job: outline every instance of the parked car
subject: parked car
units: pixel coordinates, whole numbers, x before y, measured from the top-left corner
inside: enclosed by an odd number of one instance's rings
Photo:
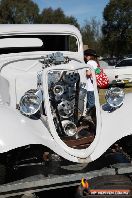
[[[132,58],[132,54],[128,54],[127,56],[126,54],[126,58]]]
[[[132,94],[126,94],[124,98],[124,92],[119,88],[112,88],[106,92],[106,102],[102,105],[100,105],[98,89],[93,68],[84,63],[83,56],[83,46],[81,34],[77,28],[71,25],[26,25],[0,25],[0,164],[0,183],[4,182],[5,174],[9,178],[16,177],[20,178],[20,170],[28,167],[28,171],[24,171],[24,174],[33,173],[34,167],[42,166],[43,174],[47,175],[52,172],[61,167],[61,163],[66,166],[73,162],[73,170],[77,168],[76,164],[81,163],[85,165],[95,160],[104,154],[108,148],[118,140],[124,137],[132,134]],[[95,100],[95,106],[90,114],[87,116],[86,101],[87,103],[86,72],[87,67],[92,71]]]
[[[114,66],[117,62],[117,58],[115,57],[111,58],[113,57],[109,58],[102,58],[102,62],[103,61],[107,62],[109,66]]]
[[[126,58],[118,62],[115,66],[111,67],[104,68],[105,73],[107,74],[110,80],[110,83],[117,83],[119,85],[125,85],[127,83],[131,83],[132,81],[132,58]]]
[[[126,83],[131,83],[132,81],[132,58],[128,58],[124,59],[119,62],[115,65],[115,77],[117,82],[121,82],[125,84]]]

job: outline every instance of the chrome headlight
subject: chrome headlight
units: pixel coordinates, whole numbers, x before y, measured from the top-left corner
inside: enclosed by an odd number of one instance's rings
[[[111,89],[107,90],[105,98],[106,98],[106,100],[110,106],[115,108],[121,106],[123,102],[125,95],[124,91],[118,87],[112,87],[114,88],[109,88]]]
[[[42,101],[42,92],[39,90],[28,90],[30,91],[26,92],[24,96],[22,96],[22,99],[21,97],[19,105],[21,113],[22,113],[26,115],[35,115],[33,114],[37,113],[40,108]]]
[[[62,120],[62,125],[64,129],[65,134],[68,136],[74,136],[76,134],[77,130],[77,129],[76,125],[72,122],[68,120],[64,120],[63,122]]]
[[[53,89],[54,94],[58,96],[60,96],[64,93],[64,89],[63,86],[59,85],[55,85]]]

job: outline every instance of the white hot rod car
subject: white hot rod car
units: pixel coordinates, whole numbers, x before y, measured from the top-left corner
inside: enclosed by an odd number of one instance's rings
[[[43,173],[47,175],[49,171],[56,168],[50,164],[58,160],[60,165],[63,161],[65,165],[71,162],[74,164],[87,164],[97,159],[105,153],[109,147],[122,138],[132,134],[132,93],[125,94],[120,88],[113,87],[106,91],[106,104],[100,105],[100,98],[93,69],[84,63],[83,56],[83,46],[81,34],[77,28],[71,25],[35,25],[0,25],[0,181],[2,184],[4,177],[8,174],[12,178],[14,172],[21,168],[29,166],[30,170],[34,170],[32,165],[43,163]],[[90,68],[93,74],[93,81],[95,100],[95,106],[89,115],[87,113],[86,104],[87,100],[86,77],[86,68]]]

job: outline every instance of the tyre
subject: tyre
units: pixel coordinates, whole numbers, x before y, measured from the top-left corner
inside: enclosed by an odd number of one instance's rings
[[[2,164],[0,164],[0,185],[5,183],[6,181],[6,172],[7,174],[6,166]]]
[[[21,198],[39,198],[34,194],[25,194],[24,196],[23,194]]]
[[[118,85],[120,88],[125,88],[125,83],[122,83]]]

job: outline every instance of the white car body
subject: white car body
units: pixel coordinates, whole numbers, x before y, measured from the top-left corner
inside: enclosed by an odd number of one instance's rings
[[[93,140],[89,145],[82,148],[70,146],[64,142],[57,133],[52,111],[50,100],[48,80],[48,75],[52,73],[53,70],[62,71],[75,71],[77,70],[84,85],[86,84],[85,71],[88,66],[83,62],[83,46],[81,34],[78,29],[71,25],[0,25],[0,38],[20,37],[22,35],[28,35],[32,36],[37,34],[42,35],[73,35],[77,40],[78,49],[76,52],[68,51],[60,51],[65,57],[69,57],[71,60],[65,64],[62,63],[55,65],[54,64],[49,67],[43,68],[43,64],[39,61],[44,59],[43,58],[52,53],[56,53],[56,51],[41,51],[19,52],[1,53],[0,56],[0,118],[1,125],[0,134],[0,153],[7,153],[12,150],[29,145],[42,145],[48,148],[60,156],[72,162],[84,163],[88,163],[97,159],[114,143],[121,138],[132,134],[132,121],[131,117],[132,113],[132,94],[127,94],[121,107],[110,113],[109,111],[103,109],[99,102],[99,98],[96,81],[93,68],[89,68],[93,71],[94,79],[93,78],[95,92],[96,118],[97,121],[96,126],[96,134]],[[42,84],[43,98],[45,111],[45,115],[41,115],[41,119],[32,119],[28,116],[23,115],[18,108],[20,100],[25,93],[26,92],[31,89],[37,89],[37,74],[42,70]],[[14,41],[9,46],[9,39],[8,42],[4,44],[9,47],[13,45]],[[0,48],[4,49],[4,45]],[[84,106],[84,112],[86,110]]]
[[[129,63],[129,65],[127,65],[127,62],[132,60],[132,58],[126,58],[124,59],[119,62],[114,66],[109,66],[104,68],[104,71],[107,75],[109,77],[110,83],[115,80],[120,83],[131,83],[132,81],[132,64]],[[124,62],[124,66],[123,64]]]

